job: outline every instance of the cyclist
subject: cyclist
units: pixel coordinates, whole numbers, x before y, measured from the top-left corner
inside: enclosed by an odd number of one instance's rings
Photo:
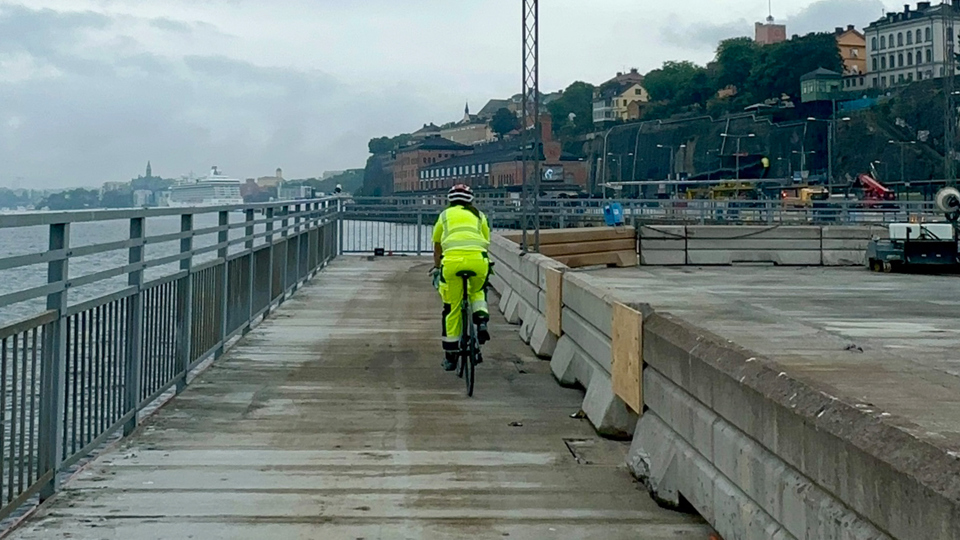
[[[458,272],[471,271],[476,275],[468,280],[469,298],[475,323],[478,327],[477,337],[481,344],[489,340],[487,325],[489,318],[485,289],[490,267],[487,253],[490,242],[490,230],[486,216],[473,205],[474,195],[469,185],[459,184],[452,187],[448,193],[449,207],[439,216],[433,232],[434,254],[434,275],[439,278],[439,289],[443,304],[443,328],[442,339],[445,356],[443,367],[446,371],[456,370],[459,347],[462,331],[462,302],[464,294],[462,278],[457,276]]]

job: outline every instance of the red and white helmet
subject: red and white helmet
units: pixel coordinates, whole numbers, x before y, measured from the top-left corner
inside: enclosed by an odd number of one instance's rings
[[[468,186],[464,184],[458,184],[449,189],[448,195],[448,201],[451,203],[459,202],[468,204],[474,202],[474,195],[472,189]]]

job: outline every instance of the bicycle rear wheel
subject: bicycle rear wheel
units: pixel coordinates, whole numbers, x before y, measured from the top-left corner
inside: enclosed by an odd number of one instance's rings
[[[476,350],[476,342],[471,339],[470,349],[468,353],[464,355],[463,363],[465,368],[465,373],[464,377],[467,389],[467,396],[472,397],[474,393],[476,358],[475,360]]]

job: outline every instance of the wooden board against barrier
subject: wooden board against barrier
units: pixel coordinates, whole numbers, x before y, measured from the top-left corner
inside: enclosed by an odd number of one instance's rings
[[[548,331],[559,338],[562,334],[562,287],[563,275],[559,270],[552,268],[545,268],[546,274],[546,297],[547,301],[546,312],[546,319]]]
[[[615,303],[613,307],[612,336],[612,384],[614,392],[620,398],[636,413],[642,414],[643,404],[642,381],[642,314],[635,310],[621,303]]]

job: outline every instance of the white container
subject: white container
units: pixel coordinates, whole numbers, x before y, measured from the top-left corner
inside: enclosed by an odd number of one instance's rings
[[[900,223],[889,225],[889,236],[890,240],[930,240],[938,240],[947,241],[955,239],[955,231],[953,225],[948,223],[926,223],[922,224]]]

